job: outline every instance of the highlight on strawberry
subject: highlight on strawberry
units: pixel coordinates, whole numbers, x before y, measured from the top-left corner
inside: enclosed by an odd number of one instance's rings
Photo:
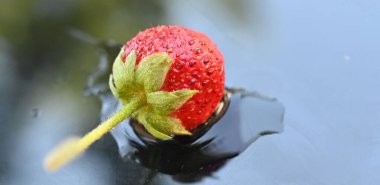
[[[170,139],[177,135],[191,135],[193,129],[205,122],[215,111],[224,94],[224,66],[222,54],[215,44],[204,34],[179,26],[159,26],[142,31],[125,44],[114,62],[112,72],[109,79],[109,87],[115,97],[118,98],[123,107],[96,128],[81,138],[73,137],[65,140],[45,158],[44,164],[46,171],[55,171],[82,153],[93,143],[122,121],[130,117],[136,120],[155,138],[165,140]]]

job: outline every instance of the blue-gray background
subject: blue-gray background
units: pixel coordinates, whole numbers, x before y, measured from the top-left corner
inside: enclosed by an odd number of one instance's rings
[[[43,157],[58,141],[71,134],[81,135],[98,124],[99,103],[96,98],[83,96],[82,92],[86,77],[97,64],[97,48],[74,40],[67,34],[67,30],[73,28],[79,29],[101,39],[113,39],[118,42],[124,42],[141,30],[159,24],[179,24],[205,33],[213,39],[224,53],[226,69],[227,84],[259,91],[264,94],[276,97],[286,106],[285,130],[282,134],[262,138],[212,177],[208,178],[198,184],[279,184],[283,185],[358,184],[370,185],[380,183],[380,96],[380,63],[380,1],[372,0],[291,0],[213,1],[199,0],[194,1],[176,0],[152,1],[84,1],[66,0],[60,1],[44,0],[24,1],[2,0],[0,6],[0,184],[14,185],[31,184],[129,184],[129,180],[120,179],[119,160],[116,152],[108,152],[103,148],[117,148],[110,138],[101,141],[81,159],[54,174],[45,174],[41,165]],[[155,180],[152,184],[169,184],[170,178],[163,176]],[[124,176],[142,176],[126,170]]]

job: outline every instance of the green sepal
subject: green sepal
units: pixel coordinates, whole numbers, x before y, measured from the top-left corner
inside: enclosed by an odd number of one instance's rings
[[[110,75],[109,84],[111,90],[114,95],[120,99],[125,100],[132,98],[134,91],[131,90],[135,88],[135,75],[136,55],[134,51],[133,51],[128,55],[125,62],[123,62],[122,58],[124,54],[124,50],[122,48],[121,50],[115,61],[113,65],[113,74]]]
[[[180,120],[171,116],[171,113],[180,107],[199,91],[186,89],[169,92],[159,91],[164,83],[167,74],[172,64],[172,58],[166,53],[156,53],[143,58],[136,68],[136,53],[132,50],[127,57],[124,63],[122,59],[124,55],[124,49],[122,48],[113,65],[113,73],[110,77],[109,82],[109,86],[112,92],[120,101],[123,105],[127,105],[134,101],[138,101],[142,103],[139,109],[132,112],[132,117],[136,118],[145,128],[147,131],[155,137],[161,139],[169,139],[176,135],[191,135],[191,133],[182,125]]]
[[[155,109],[158,113],[162,114],[166,114],[171,112],[179,108],[185,103],[195,94],[199,91],[195,90],[192,90],[184,89],[183,90],[179,90],[171,92],[160,91],[149,93],[148,92],[147,99],[147,103]]]
[[[176,135],[191,135],[191,133],[185,129],[182,125],[180,120],[176,118],[172,117],[168,115],[163,115],[159,114],[153,110],[147,108],[144,110],[142,110],[138,112],[136,118],[144,127],[147,131],[155,137],[159,139],[169,139]]]
[[[136,82],[143,85],[144,89],[145,89],[146,93],[154,92],[159,90],[164,82],[166,77],[166,75],[170,68],[172,63],[172,59],[170,57],[167,53],[156,53],[151,55],[150,55],[142,59],[142,61],[140,62],[136,71]]]

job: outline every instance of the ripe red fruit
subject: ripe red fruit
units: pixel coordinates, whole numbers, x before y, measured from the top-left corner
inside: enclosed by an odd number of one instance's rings
[[[198,90],[200,91],[178,109],[171,113],[173,116],[181,120],[182,124],[187,130],[191,130],[208,119],[215,110],[218,104],[223,97],[225,76],[224,71],[223,55],[217,47],[205,34],[194,31],[184,27],[176,26],[159,26],[145,30],[138,34],[124,45],[124,51],[123,62],[131,51],[136,51],[137,57],[136,64],[140,63],[141,59],[155,53],[163,52],[167,52],[174,61],[161,88],[162,91],[172,91],[184,89]]]
[[[46,170],[56,170],[76,157],[92,144],[115,126],[129,117],[137,119],[151,135],[159,139],[170,139],[177,135],[192,135],[189,131],[208,119],[215,110],[224,93],[224,71],[223,56],[216,46],[206,35],[183,27],[173,26],[159,26],[144,31],[140,33],[122,48],[113,65],[113,69],[109,79],[109,87],[114,96],[118,98],[123,107],[92,131],[81,138],[72,138],[67,140],[48,155],[45,161]]]

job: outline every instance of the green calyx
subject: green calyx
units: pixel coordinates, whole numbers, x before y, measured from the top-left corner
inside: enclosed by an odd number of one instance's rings
[[[139,105],[137,109],[133,111],[132,117],[136,119],[144,126],[147,131],[155,137],[161,139],[169,139],[176,135],[190,135],[192,134],[183,127],[180,120],[170,115],[170,113],[177,109],[189,100],[192,96],[198,92],[197,90],[192,90],[184,89],[171,92],[161,91],[160,90],[165,80],[167,74],[171,66],[173,61],[167,53],[156,53],[143,58],[140,63],[136,67],[136,53],[132,50],[123,63],[122,59],[124,49],[122,48],[113,65],[113,74],[110,75],[109,86],[114,96],[117,97],[124,106],[132,103],[139,102]]]

